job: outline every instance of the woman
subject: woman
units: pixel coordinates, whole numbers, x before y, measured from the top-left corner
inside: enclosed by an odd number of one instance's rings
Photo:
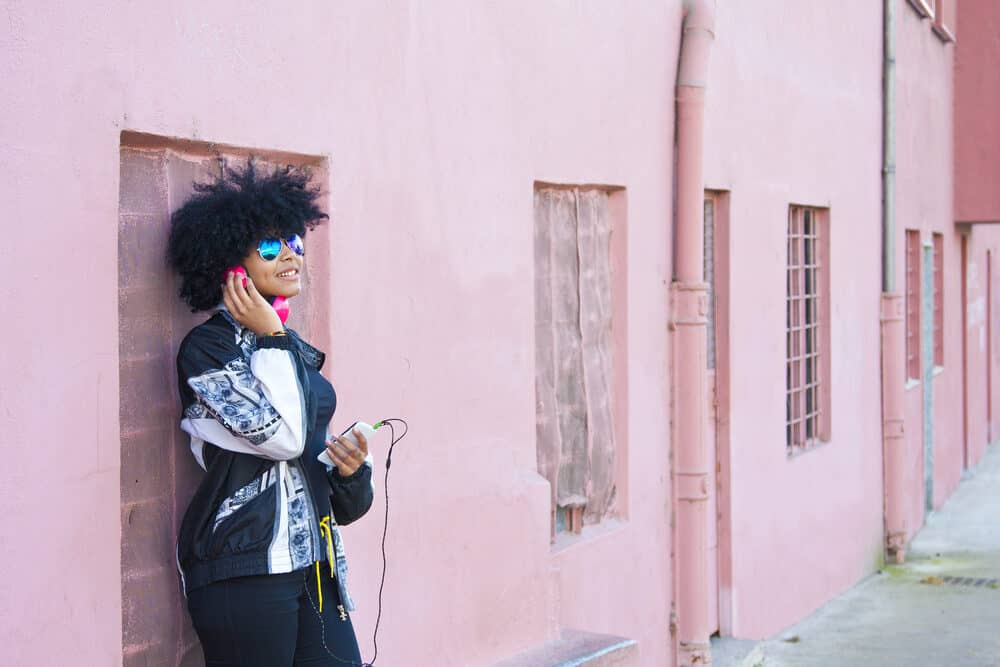
[[[189,610],[209,666],[362,665],[349,613],[354,608],[345,586],[346,564],[338,527],[365,515],[373,500],[372,464],[363,435],[355,431],[358,446],[343,438],[329,438],[327,428],[337,403],[333,387],[320,373],[325,356],[283,325],[271,303],[276,297],[292,298],[300,293],[305,233],[327,217],[316,205],[317,189],[309,187],[309,174],[289,167],[264,175],[251,161],[243,171],[228,170],[217,182],[195,185],[195,194],[172,216],[168,253],[170,263],[182,278],[180,295],[195,311],[212,310],[215,314],[188,334],[179,348],[177,363],[183,414],[181,428],[190,435],[192,453],[206,472],[182,520],[176,554]],[[326,466],[316,458],[325,449],[336,467]],[[245,278],[230,267],[244,267]]]

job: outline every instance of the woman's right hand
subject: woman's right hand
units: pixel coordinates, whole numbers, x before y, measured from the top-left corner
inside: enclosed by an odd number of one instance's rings
[[[249,276],[246,277],[246,288],[242,283],[241,277],[234,272],[229,272],[223,287],[223,301],[230,314],[243,326],[253,331],[259,336],[265,336],[284,329],[283,325],[278,315],[272,306],[257,290]]]

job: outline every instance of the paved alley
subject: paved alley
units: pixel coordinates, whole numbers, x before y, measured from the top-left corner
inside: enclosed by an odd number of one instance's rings
[[[719,644],[717,666],[764,667],[921,666],[973,667],[1000,666],[1000,446],[992,446],[981,464],[968,474],[958,490],[940,511],[930,516],[927,523],[912,544],[904,566],[891,565],[817,611],[812,616],[767,641],[756,644],[725,639]]]

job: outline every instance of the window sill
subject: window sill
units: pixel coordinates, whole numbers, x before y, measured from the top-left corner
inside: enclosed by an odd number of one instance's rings
[[[955,42],[955,34],[946,26],[936,22],[933,27],[933,32],[944,44],[953,43]]]
[[[945,369],[943,366],[935,366],[932,371],[932,376],[935,377],[943,373]]]
[[[923,18],[934,18],[934,9],[928,4],[927,0],[908,0],[908,2],[913,9]]]
[[[921,381],[918,379],[908,378],[904,386],[904,391],[908,391],[912,389],[921,385]]]
[[[828,440],[819,440],[810,446],[804,447],[799,447],[789,448],[786,444],[786,457],[789,461],[826,447],[830,442],[829,438]]]
[[[622,531],[627,525],[626,521],[614,518],[606,518],[601,523],[594,525],[585,525],[582,529],[580,534],[574,534],[566,532],[557,533],[555,541],[551,546],[551,556],[559,555],[576,547],[595,542]]]

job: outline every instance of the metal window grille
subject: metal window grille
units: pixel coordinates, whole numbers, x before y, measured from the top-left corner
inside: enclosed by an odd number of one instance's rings
[[[824,439],[823,392],[827,389],[823,375],[823,356],[827,353],[821,330],[826,324],[822,320],[825,278],[821,273],[827,269],[822,265],[820,226],[816,210],[792,206],[789,216],[787,241],[786,306],[786,444],[789,449],[806,449]]]
[[[936,232],[933,236],[933,269],[934,273],[933,280],[934,341],[934,365],[939,367],[944,365],[943,326],[943,235]]]
[[[920,300],[921,296],[920,275],[920,232],[915,230],[906,230],[906,255],[905,260],[906,282],[906,293],[905,297],[906,317],[905,323],[906,335],[906,357],[907,379],[920,380]]]

